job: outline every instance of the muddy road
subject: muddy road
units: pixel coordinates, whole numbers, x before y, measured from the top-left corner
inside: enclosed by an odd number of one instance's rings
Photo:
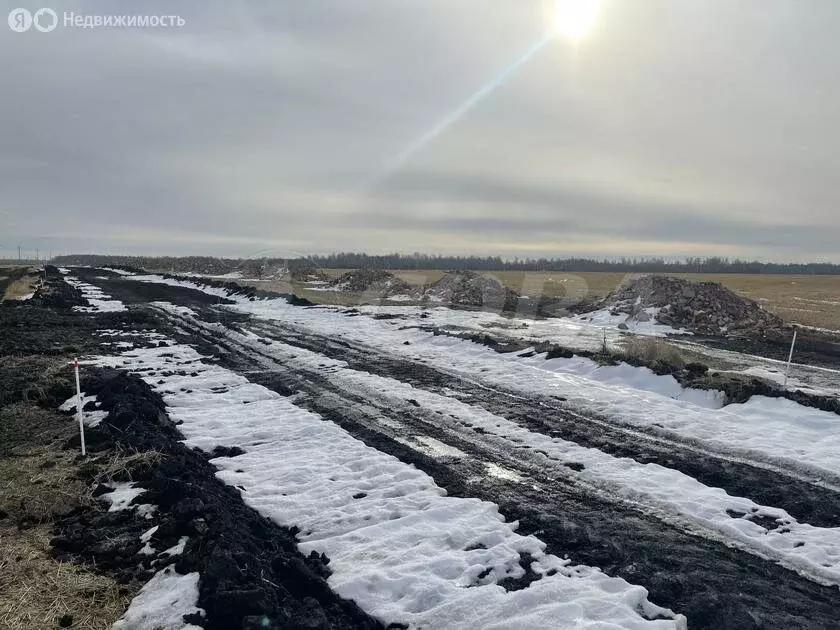
[[[96,270],[78,270],[78,276],[134,309],[142,309],[159,322],[160,329],[231,369],[337,424],[368,445],[424,470],[451,495],[484,499],[498,504],[505,518],[519,521],[521,534],[535,534],[548,545],[547,551],[647,587],[652,602],[687,615],[690,628],[838,628],[840,588],[821,584],[676,515],[618,495],[580,474],[586,464],[555,457],[509,437],[489,433],[470,420],[471,413],[491,413],[513,422],[530,432],[562,439],[612,455],[677,470],[715,488],[785,510],[800,521],[826,528],[840,527],[840,495],[833,484],[769,462],[746,460],[708,451],[670,435],[612,424],[604,419],[584,416],[554,397],[523,394],[483,384],[479,375],[469,379],[437,366],[301,330],[288,323],[254,319],[224,310],[225,300],[191,289],[131,281]],[[452,401],[454,412],[424,403],[431,395]],[[191,315],[148,304],[161,301],[192,309]],[[394,384],[381,388],[370,384],[371,374]],[[527,574],[522,583],[506,585],[522,589],[529,581]]]

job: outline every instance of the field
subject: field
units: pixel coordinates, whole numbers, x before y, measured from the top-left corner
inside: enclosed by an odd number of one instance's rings
[[[833,330],[840,330],[840,276],[749,275],[743,274],[673,274],[679,277],[701,282],[718,282],[740,295],[758,301],[768,310],[793,323]],[[634,274],[589,272],[573,273],[501,271],[483,273],[524,295],[566,296],[581,299],[585,297],[598,299],[609,293],[621,282]],[[352,305],[370,300],[370,296],[353,295],[331,292],[313,291],[306,285],[270,282],[252,282],[256,286],[269,289],[291,291],[316,303],[343,305]],[[418,287],[436,282],[445,272],[433,270],[406,271],[398,269],[395,274],[412,285]],[[328,276],[336,277],[349,270],[324,269]]]
[[[0,532],[30,552],[30,564],[4,564],[0,626],[54,627],[68,614],[76,627],[141,628],[199,626],[209,630],[245,627],[428,628],[568,628],[584,625],[642,630],[775,628],[834,629],[840,602],[840,451],[837,441],[840,354],[825,354],[820,370],[794,365],[793,389],[757,381],[745,367],[778,377],[779,360],[726,349],[726,377],[751,388],[741,399],[701,382],[722,383],[721,373],[705,364],[706,340],[692,337],[692,363],[663,372],[659,337],[634,337],[636,362],[620,362],[600,348],[625,337],[621,329],[568,318],[512,320],[490,312],[445,309],[317,308],[197,279],[124,274],[103,269],[75,268],[44,280],[50,290],[0,307],[0,471],[15,481],[0,491]],[[80,457],[68,360],[81,356],[88,455]],[[78,575],[50,600],[50,581],[63,563]],[[551,278],[556,292],[585,279]],[[524,284],[550,280],[508,277],[505,282]],[[107,605],[90,606],[82,591]],[[32,592],[32,575],[44,578]]]

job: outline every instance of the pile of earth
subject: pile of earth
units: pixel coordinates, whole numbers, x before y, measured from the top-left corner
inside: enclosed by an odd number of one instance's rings
[[[472,271],[453,271],[446,274],[426,290],[426,295],[450,305],[471,307],[488,308],[505,311],[516,310],[519,299],[517,292],[504,286],[496,280],[482,276]]]
[[[343,274],[329,283],[331,288],[345,292],[366,293],[373,293],[382,298],[386,298],[398,295],[409,295],[415,292],[410,285],[390,272],[379,269],[360,269],[347,272]]]
[[[622,284],[604,300],[613,315],[628,314],[628,321],[641,322],[653,319],[659,323],[701,334],[718,335],[732,333],[752,335],[778,331],[785,325],[782,319],[766,311],[756,302],[738,295],[718,283],[710,282],[696,282],[662,275],[647,275]]]

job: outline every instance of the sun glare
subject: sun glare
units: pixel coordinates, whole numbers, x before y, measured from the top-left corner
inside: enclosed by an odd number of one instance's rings
[[[591,29],[597,18],[600,10],[601,0],[555,0],[554,19],[554,28],[559,35],[575,40],[579,40],[586,36]]]

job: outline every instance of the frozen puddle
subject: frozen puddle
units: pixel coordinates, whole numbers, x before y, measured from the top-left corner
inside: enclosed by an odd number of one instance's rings
[[[496,505],[484,501],[449,497],[424,473],[358,441],[340,427],[293,405],[288,399],[218,366],[201,363],[199,354],[188,346],[136,350],[117,357],[100,357],[99,363],[127,369],[152,368],[141,376],[161,393],[173,420],[179,421],[187,444],[209,451],[215,446],[240,446],[248,452],[237,457],[213,459],[222,481],[242,488],[245,502],[282,525],[300,527],[300,551],[325,553],[330,559],[330,586],[343,597],[355,600],[364,610],[388,623],[409,623],[412,628],[508,628],[539,627],[564,628],[585,625],[634,629],[685,628],[685,619],[648,602],[646,589],[545,553],[545,544],[535,537],[516,534],[516,524],[505,522]],[[531,555],[533,571],[541,577],[525,589],[507,592],[498,581],[525,575],[520,560]],[[421,446],[452,456],[449,446],[424,436]],[[194,377],[173,374],[171,366],[189,364]]]

